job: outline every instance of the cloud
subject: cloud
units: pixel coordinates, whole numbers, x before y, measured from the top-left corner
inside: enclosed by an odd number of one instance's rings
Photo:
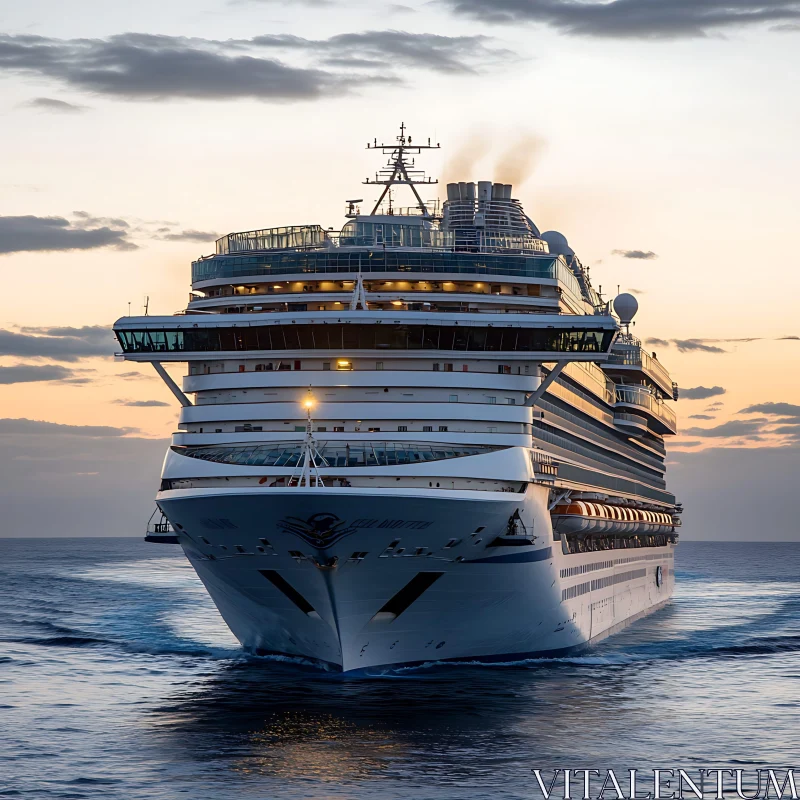
[[[722,387],[718,386],[710,387],[699,386],[691,388],[679,388],[679,395],[681,399],[694,400],[704,399],[725,394],[726,390]]]
[[[657,259],[658,255],[654,252],[635,249],[631,250],[626,250],[617,249],[612,250],[612,254],[621,256],[628,259],[643,260],[650,260]]]
[[[609,0],[605,2],[578,0],[437,0],[438,4],[447,7],[457,14],[488,23],[506,24],[537,23],[547,25],[567,35],[607,38],[659,39],[698,38],[729,28],[778,22],[784,28],[800,19],[800,2],[796,0]]]
[[[486,44],[491,40],[484,35],[461,36],[446,36],[430,33],[414,33],[394,30],[339,34],[324,40],[312,40],[287,34],[271,34],[254,37],[252,43],[260,47],[306,53],[321,58],[326,63],[335,58],[337,65],[349,63],[357,67],[359,61],[386,63],[387,61],[395,65],[458,74],[476,74],[482,67],[519,57],[507,50],[491,49]]]
[[[682,435],[704,438],[751,437],[762,432],[763,424],[769,420],[763,419],[752,420],[732,420],[710,428],[704,428],[694,427],[682,431]]]
[[[44,111],[66,114],[71,114],[82,113],[88,110],[88,106],[79,105],[70,103],[56,99],[44,97],[37,97],[24,104],[28,107]]]
[[[627,290],[632,294],[637,295],[643,295],[647,293],[646,290],[639,289],[635,288],[631,288]],[[657,341],[665,341],[663,340],[654,340]],[[664,343],[667,344],[669,343]]]
[[[112,402],[116,404],[128,407],[137,407],[141,408],[152,407],[168,407],[172,404],[157,400],[136,400],[118,399]]]
[[[12,366],[0,366],[0,385],[8,385],[12,384],[54,381],[61,381],[67,383],[87,383],[91,379],[84,377],[76,376],[76,371],[60,365],[51,364],[41,365],[20,364]]]
[[[800,419],[800,405],[793,404],[786,402],[766,402],[758,404],[751,405],[738,412],[744,414],[760,413],[770,415],[796,418]]]
[[[797,422],[775,428],[770,431],[771,433],[781,435],[788,435],[795,438],[800,438],[800,422]]]
[[[712,411],[717,411],[724,406],[724,402],[718,401],[711,404],[703,410],[707,411],[705,412]]]
[[[651,338],[646,339],[646,343],[650,345],[665,347],[670,347],[670,341],[658,338]]]
[[[81,328],[67,327],[33,327],[21,328],[22,333],[6,330],[0,330],[0,356],[11,356],[31,358],[47,358],[64,362],[75,362],[82,358],[103,357],[113,355],[115,349],[114,342],[110,327],[98,326],[85,326]]]
[[[229,0],[229,5],[235,6],[240,5],[284,5],[293,4],[310,6],[315,7],[335,6],[334,0]]]
[[[13,435],[46,434],[56,436],[107,437],[121,437],[133,433],[138,432],[138,428],[86,425],[73,425],[21,418],[1,418],[0,423],[0,436]]]
[[[62,217],[41,217],[28,215],[24,216],[0,216],[0,255],[22,252],[61,251],[84,250],[110,247],[119,250],[129,250],[138,247],[127,239],[128,233],[125,224],[114,227],[104,224],[99,227],[93,227],[86,223],[94,218],[85,217],[71,222]]]
[[[725,350],[715,345],[707,345],[704,340],[696,339],[683,340],[679,339],[673,339],[672,342],[680,352],[701,352],[719,354],[728,352]]]
[[[690,419],[709,420],[713,420],[717,418],[711,415],[703,414],[696,414],[688,416]]]
[[[117,378],[121,378],[125,380],[154,380],[158,377],[154,374],[147,374],[136,371],[126,371],[128,372],[119,373],[113,377]]]
[[[345,94],[365,84],[401,83],[394,67],[408,67],[464,74],[475,73],[478,66],[509,60],[510,51],[489,49],[487,36],[443,36],[390,30],[343,34],[320,40],[274,34],[245,39],[219,40],[135,33],[123,33],[103,39],[60,39],[31,35],[0,35],[0,71],[48,79],[80,91],[123,100],[160,101],[172,99],[229,100],[247,98],[265,101],[304,101]],[[298,67],[264,55],[268,50],[305,57],[306,63]],[[380,65],[367,74],[358,71],[357,59],[373,59]],[[325,59],[334,59],[345,70],[325,68]]]
[[[181,241],[204,242],[214,241],[220,237],[219,233],[189,229],[176,232],[164,232],[157,236],[158,239],[165,241]]]
[[[387,6],[387,10],[391,13],[414,13],[418,10],[407,5],[391,3]]]
[[[800,336],[799,336],[791,335],[793,336],[788,336],[780,337],[776,340],[781,341],[791,340],[794,341],[800,341]]]

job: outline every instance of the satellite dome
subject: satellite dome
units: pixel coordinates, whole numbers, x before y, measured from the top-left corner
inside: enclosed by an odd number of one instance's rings
[[[571,257],[575,255],[574,251],[569,245],[565,236],[559,232],[555,231],[547,231],[541,234],[541,238],[548,243],[549,249],[551,253],[558,254]]]
[[[637,299],[631,294],[627,293],[622,293],[615,298],[613,303],[614,309],[623,324],[628,325],[636,314],[639,307]]]

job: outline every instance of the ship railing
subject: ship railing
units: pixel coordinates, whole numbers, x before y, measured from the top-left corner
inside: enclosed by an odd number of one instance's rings
[[[651,391],[644,387],[616,385],[616,402],[621,403],[632,404],[647,410],[674,431],[677,425],[677,418],[675,413],[661,400],[653,395]]]
[[[657,377],[664,385],[669,386],[672,384],[671,376],[664,366],[654,357],[645,352],[640,344],[624,350],[613,350],[609,355],[609,363],[622,365],[637,366]],[[619,337],[616,342],[619,343]]]

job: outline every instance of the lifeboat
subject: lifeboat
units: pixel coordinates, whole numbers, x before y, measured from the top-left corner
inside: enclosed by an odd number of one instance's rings
[[[664,512],[658,512],[586,501],[573,501],[555,506],[551,512],[553,528],[556,533],[581,533],[650,534],[673,533],[676,525],[671,515]]]

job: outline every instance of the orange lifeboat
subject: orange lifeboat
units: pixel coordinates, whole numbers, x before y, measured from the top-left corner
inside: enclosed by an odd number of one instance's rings
[[[625,533],[648,534],[673,533],[677,524],[670,514],[666,513],[579,500],[556,505],[550,512],[555,533]]]

